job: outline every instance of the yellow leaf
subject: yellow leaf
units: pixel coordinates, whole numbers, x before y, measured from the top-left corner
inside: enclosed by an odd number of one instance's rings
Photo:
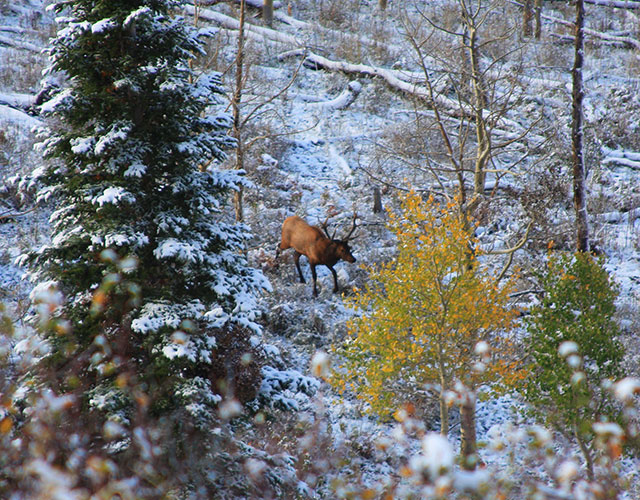
[[[9,433],[13,427],[13,423],[11,419],[12,418],[6,417],[0,421],[0,433],[5,434]]]

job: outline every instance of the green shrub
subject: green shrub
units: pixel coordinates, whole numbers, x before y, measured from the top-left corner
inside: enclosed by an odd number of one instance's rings
[[[590,473],[592,468],[591,446],[594,436],[592,427],[595,422],[617,419],[618,412],[608,391],[604,390],[608,383],[622,376],[623,349],[618,339],[619,329],[613,318],[615,312],[616,286],[604,268],[604,261],[585,253],[550,258],[545,274],[539,277],[545,295],[540,304],[532,309],[526,326],[530,335],[528,350],[534,365],[531,376],[523,390],[523,394],[547,423],[563,433],[576,439],[582,450]]]

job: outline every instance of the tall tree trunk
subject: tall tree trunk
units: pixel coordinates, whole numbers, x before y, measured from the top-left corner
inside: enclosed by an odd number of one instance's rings
[[[462,396],[462,401],[460,404],[460,415],[461,431],[460,435],[461,443],[461,451],[463,462],[463,467],[468,470],[474,470],[477,463],[477,448],[476,425],[475,412],[476,406],[475,393],[465,387],[465,392]]]
[[[440,432],[444,437],[448,437],[449,425],[449,421],[448,404],[445,398],[445,391],[441,390],[439,401],[440,407],[440,422],[441,428]]]
[[[244,61],[244,33],[245,11],[245,0],[241,0],[240,7],[238,41],[236,63],[236,70],[235,87],[232,99],[233,121],[233,134],[237,141],[235,168],[239,170],[244,169],[244,153],[242,141],[241,126],[241,115],[240,108],[244,79],[243,69]],[[234,201],[235,209],[236,221],[240,222],[243,221],[243,190],[241,185],[235,195]]]
[[[440,422],[441,428],[440,432],[444,437],[448,437],[449,425],[449,409],[448,402],[446,398],[446,394],[449,389],[449,385],[446,368],[445,353],[443,349],[442,340],[438,338],[437,342],[438,350],[438,368],[440,383],[440,393],[439,397],[440,411]]]
[[[387,0],[378,0],[378,5],[380,10],[386,10],[387,4]]]
[[[382,213],[383,211],[381,196],[381,191],[379,187],[378,186],[374,186],[373,191],[373,213]]]
[[[487,101],[486,92],[484,86],[484,77],[481,72],[480,67],[480,56],[478,46],[477,30],[475,25],[475,21],[468,17],[468,46],[471,75],[472,88],[474,100],[475,127],[476,133],[476,157],[474,169],[474,195],[472,199],[469,203],[467,213],[470,217],[480,201],[483,194],[486,180],[486,166],[490,159],[492,146],[491,142],[491,138],[484,112],[487,105]]]
[[[532,21],[533,17],[532,4],[532,0],[524,0],[523,5],[522,31],[523,38],[531,37],[532,32]]]
[[[585,173],[583,151],[583,99],[584,95],[583,82],[584,47],[584,0],[576,0],[575,52],[572,73],[573,88],[572,97],[572,153],[574,204],[576,215],[576,240],[577,250],[583,252],[589,251],[589,230],[586,200]]]
[[[273,22],[273,0],[263,0],[263,21],[265,25],[271,27]]]
[[[536,40],[539,40],[541,38],[542,28],[542,24],[541,26],[542,21],[541,17],[542,7],[542,0],[534,0],[534,8],[535,28],[534,35]]]

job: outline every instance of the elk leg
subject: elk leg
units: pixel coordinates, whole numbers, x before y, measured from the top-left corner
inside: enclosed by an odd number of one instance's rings
[[[314,265],[310,265],[313,281],[313,296],[316,297],[318,296],[317,285],[317,281],[316,266]]]
[[[334,283],[334,287],[333,292],[336,293],[339,291],[338,283],[337,278],[337,274],[333,267],[327,266],[329,268],[333,275]]]
[[[301,283],[306,283],[300,265],[299,261],[302,254],[296,251],[294,254],[294,260],[297,270],[298,271]]]

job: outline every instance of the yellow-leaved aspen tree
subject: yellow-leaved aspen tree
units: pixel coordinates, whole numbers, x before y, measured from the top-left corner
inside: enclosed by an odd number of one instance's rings
[[[338,348],[343,364],[334,379],[336,386],[352,391],[369,405],[371,411],[383,415],[391,413],[400,404],[414,402],[416,393],[428,391],[438,399],[441,434],[448,435],[450,396],[453,390],[464,396],[458,398],[463,426],[461,447],[465,467],[473,468],[476,462],[475,423],[475,390],[479,385],[500,380],[510,386],[522,375],[517,363],[509,357],[512,346],[506,335],[494,336],[495,331],[507,332],[515,315],[507,302],[514,283],[508,279],[502,286],[477,259],[478,254],[469,257],[468,244],[474,241],[473,235],[458,213],[456,200],[445,206],[439,206],[431,199],[425,203],[418,194],[411,193],[402,200],[402,213],[389,215],[389,228],[397,238],[397,255],[393,260],[373,270],[365,289],[356,291],[349,303],[355,314],[348,324],[349,335],[344,345]],[[476,345],[480,342],[493,346],[494,357],[483,370],[477,369]],[[465,390],[456,390],[461,384]]]

